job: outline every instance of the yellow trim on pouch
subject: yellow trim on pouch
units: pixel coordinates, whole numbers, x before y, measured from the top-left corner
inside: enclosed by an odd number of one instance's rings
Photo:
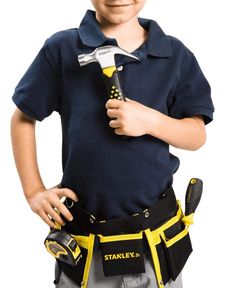
[[[91,262],[92,261],[93,249],[94,244],[95,236],[94,234],[90,234],[87,238],[88,238],[88,254],[86,260],[84,272],[83,276],[83,280],[81,284],[81,287],[85,288],[86,286],[87,288],[89,274],[90,270]]]
[[[182,220],[186,226],[189,226],[194,223],[193,219],[194,213],[192,213],[188,215],[183,217]]]
[[[108,236],[104,236],[100,234],[98,234],[101,243],[117,241],[130,240],[142,239],[142,232],[139,233],[131,234],[118,235]]]

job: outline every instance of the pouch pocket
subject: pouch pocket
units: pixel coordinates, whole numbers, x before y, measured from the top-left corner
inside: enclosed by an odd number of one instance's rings
[[[143,235],[141,231],[140,233],[108,236],[99,235],[103,261],[103,268],[105,276],[112,276],[125,274],[129,274],[144,273],[145,271],[144,259],[143,246]]]
[[[63,272],[71,279],[80,287],[82,281],[85,268],[86,260],[88,253],[87,249],[80,247],[82,255],[81,259],[76,266],[73,266],[62,261],[58,260],[56,261],[60,262],[60,266]]]
[[[164,231],[164,239],[161,240],[163,240],[165,245],[168,263],[172,280],[176,280],[177,277],[183,268],[189,256],[193,250],[188,229],[188,227],[184,225],[182,221],[180,220],[172,226]]]

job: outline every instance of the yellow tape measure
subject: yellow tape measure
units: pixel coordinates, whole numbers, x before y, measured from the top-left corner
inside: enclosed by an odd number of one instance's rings
[[[44,242],[44,244],[48,252],[57,259],[67,263],[73,266],[76,266],[82,256],[80,248],[77,242],[70,234],[65,231],[57,229],[52,229],[46,238]]]

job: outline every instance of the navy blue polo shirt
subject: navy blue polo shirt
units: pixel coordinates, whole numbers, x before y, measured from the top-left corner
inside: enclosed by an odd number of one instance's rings
[[[78,194],[80,206],[93,214],[99,220],[121,217],[139,212],[158,201],[159,195],[171,185],[173,180],[173,175],[179,167],[179,159],[169,152],[169,145],[159,139],[147,134],[142,136],[125,139],[114,133],[114,129],[109,126],[110,119],[107,115],[105,105],[108,99],[99,64],[95,62],[81,68],[78,62],[78,55],[84,53],[91,53],[97,47],[104,45],[118,45],[116,39],[107,37],[103,34],[92,10],[88,10],[78,28],[69,29],[55,33],[47,39],[34,60],[16,87],[15,92],[12,98],[16,105],[27,115],[41,122],[54,111],[58,112],[61,120],[63,140],[62,147],[62,161],[63,173],[61,181],[62,187],[68,187]],[[155,21],[139,17],[139,22],[148,32],[148,38],[145,43],[132,52],[140,61],[122,55],[116,55],[116,64],[123,68],[119,73],[125,96],[172,117],[179,119],[196,115],[203,115],[205,124],[209,123],[213,118],[214,109],[210,94],[210,86],[205,78],[193,53],[180,41],[174,37],[166,35]]]

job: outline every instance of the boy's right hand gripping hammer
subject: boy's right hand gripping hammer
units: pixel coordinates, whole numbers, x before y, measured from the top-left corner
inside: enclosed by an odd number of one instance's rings
[[[92,53],[86,54],[82,54],[78,56],[78,59],[80,66],[84,66],[93,62],[98,62],[102,69],[103,77],[109,100],[110,99],[116,99],[126,101],[124,94],[123,94],[119,79],[118,74],[117,68],[115,62],[115,55],[120,54],[139,60],[139,59],[126,51],[117,46],[109,45],[105,45],[107,46],[102,46],[95,49]],[[123,135],[124,139],[128,137]]]

